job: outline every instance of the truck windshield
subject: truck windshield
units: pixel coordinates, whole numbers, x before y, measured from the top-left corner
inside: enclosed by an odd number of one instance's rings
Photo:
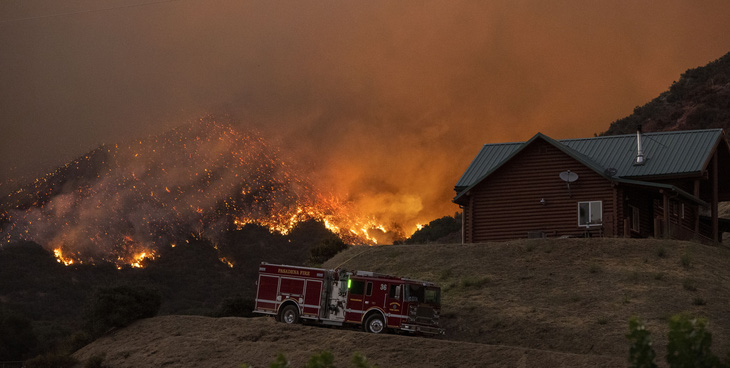
[[[413,284],[408,284],[405,289],[405,297],[407,301],[416,301],[422,303],[426,303],[431,304],[440,305],[440,289],[435,287],[425,287],[421,285]]]

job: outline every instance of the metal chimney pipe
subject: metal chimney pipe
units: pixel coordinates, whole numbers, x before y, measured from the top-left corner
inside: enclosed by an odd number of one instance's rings
[[[635,162],[635,165],[643,165],[645,161],[642,146],[641,125],[638,125],[637,128],[636,138],[637,144],[637,154]]]

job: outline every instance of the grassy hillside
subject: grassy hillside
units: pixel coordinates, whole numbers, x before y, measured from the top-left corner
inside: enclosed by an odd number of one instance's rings
[[[198,316],[165,316],[143,320],[98,340],[75,353],[74,357],[84,365],[95,357],[104,357],[102,366],[113,368],[194,367],[202,368],[239,367],[244,363],[254,367],[268,367],[280,352],[291,362],[290,367],[304,367],[312,355],[328,350],[333,354],[335,367],[356,367],[350,363],[355,352],[365,357],[369,363],[384,368],[459,367],[501,368],[510,367],[553,367],[574,368],[585,367],[610,368],[623,366],[624,358],[595,355],[580,355],[522,348],[457,342],[439,339],[392,335],[375,335],[349,329],[338,329],[277,323],[271,318],[214,318]]]
[[[541,349],[570,353],[627,356],[628,346],[625,335],[628,331],[628,319],[635,314],[644,320],[653,337],[659,358],[664,356],[668,320],[672,315],[683,312],[708,318],[713,336],[713,350],[723,357],[730,344],[730,317],[727,312],[730,301],[730,249],[687,242],[656,240],[607,239],[544,239],[468,245],[406,245],[371,247],[353,247],[329,260],[324,266],[375,271],[438,282],[443,288],[443,324],[447,329],[447,339],[453,340]]]

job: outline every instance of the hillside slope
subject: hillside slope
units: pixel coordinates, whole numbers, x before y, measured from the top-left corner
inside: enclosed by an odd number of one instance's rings
[[[636,315],[645,321],[654,338],[658,356],[663,356],[666,339],[668,318],[677,313],[685,312],[709,318],[715,348],[725,354],[730,344],[730,317],[727,313],[730,297],[730,249],[687,242],[646,239],[529,239],[500,243],[461,245],[404,245],[349,249],[327,262],[326,266],[376,271],[435,281],[443,288],[443,324],[452,340],[525,347],[579,354],[627,356],[626,335],[629,317]]]
[[[84,363],[94,356],[105,354],[104,365],[110,367],[196,367],[200,368],[239,367],[244,363],[254,367],[267,367],[282,352],[294,367],[302,367],[312,355],[325,350],[333,353],[336,367],[349,367],[353,354],[358,352],[367,358],[368,362],[383,367],[546,367],[615,367],[623,364],[623,359],[592,355],[578,355],[528,349],[394,335],[378,336],[355,330],[296,325],[292,326],[277,323],[271,318],[214,318],[195,316],[165,316],[140,321],[125,329],[103,338],[78,351],[74,356]]]
[[[145,320],[96,341],[75,354],[81,361],[105,353],[108,367],[199,366],[235,366],[246,363],[259,367],[268,365],[278,353],[283,353],[298,366],[314,353],[323,350],[333,351],[339,366],[346,366],[354,351],[358,351],[382,367],[439,366],[504,366],[511,367],[564,366],[623,366],[626,361],[628,346],[625,336],[629,317],[635,314],[643,319],[652,333],[658,357],[664,357],[668,317],[683,312],[708,318],[713,336],[713,351],[724,357],[730,343],[730,318],[727,313],[730,297],[730,249],[692,243],[660,240],[596,239],[539,239],[471,245],[406,245],[351,248],[328,261],[324,266],[375,271],[435,281],[443,287],[443,323],[448,335],[435,339],[392,335],[376,336],[352,330],[278,324],[269,318],[251,319],[168,316]]]
[[[730,52],[705,66],[690,69],[683,73],[679,79],[670,86],[669,90],[642,106],[637,106],[632,114],[624,118],[614,121],[603,135],[629,134],[635,132],[637,125],[642,125],[643,131],[667,131],[717,128],[730,129]]]

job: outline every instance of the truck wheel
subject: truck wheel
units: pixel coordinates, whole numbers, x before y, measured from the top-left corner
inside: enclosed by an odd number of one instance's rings
[[[365,323],[364,327],[366,332],[377,334],[383,333],[386,329],[383,317],[379,314],[375,313],[368,317]]]
[[[281,310],[279,320],[287,324],[293,324],[297,323],[299,319],[299,315],[298,308],[294,305],[290,305],[292,304],[286,306]]]

